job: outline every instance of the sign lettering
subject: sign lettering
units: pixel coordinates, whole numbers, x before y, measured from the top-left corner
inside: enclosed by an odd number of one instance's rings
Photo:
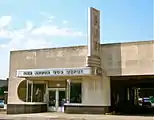
[[[75,74],[82,74],[83,72],[83,70],[68,70],[66,71],[68,75]]]
[[[61,70],[55,70],[54,69],[53,74],[57,75],[61,75],[65,73]]]
[[[23,72],[23,75],[32,75],[32,72],[30,71],[25,71],[27,72]]]
[[[36,70],[35,75],[50,75],[50,71],[37,71]]]
[[[76,69],[72,68],[73,69],[64,69],[66,68],[62,69],[59,69],[55,68],[57,69],[43,70],[41,70],[37,69],[39,70],[35,69],[37,70],[32,69],[31,71],[24,70],[26,71],[22,70],[20,71],[19,69],[17,72],[17,76],[68,76],[73,75],[71,76],[75,75],[79,75],[90,74],[90,69],[85,70],[87,69],[79,69],[81,68]]]

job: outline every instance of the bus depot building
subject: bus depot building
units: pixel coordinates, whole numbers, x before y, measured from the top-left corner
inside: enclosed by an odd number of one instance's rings
[[[133,110],[133,105],[135,105],[138,98],[139,92],[139,88],[144,88],[145,86],[152,87],[149,85],[154,85],[153,81],[154,79],[154,41],[130,42],[126,43],[106,44],[100,44],[99,34],[93,35],[95,30],[99,30],[99,11],[93,8],[90,8],[90,13],[89,34],[88,45],[82,46],[78,46],[55,48],[36,49],[28,50],[11,51],[10,54],[9,80],[8,83],[8,97],[7,112],[8,114],[25,113],[47,112],[51,111],[52,112],[79,113],[99,113],[101,114],[109,112],[113,108],[114,104],[113,99],[118,99],[119,110],[122,110],[128,106]],[[97,23],[94,23],[97,18]]]
[[[100,71],[94,67],[87,67],[87,46],[77,46],[61,48],[41,49],[36,50],[32,50],[12,51],[10,55],[10,72],[8,92],[8,98],[7,113],[29,113],[34,112],[57,111],[62,111],[61,107],[61,101],[66,98],[65,108],[64,112],[72,112],[103,113],[108,111],[111,106],[111,86],[113,91],[119,95],[119,100],[123,100],[125,99],[130,100],[131,95],[127,95],[132,89],[133,85],[139,85],[139,83],[153,82],[154,76],[153,77],[154,71],[154,41],[148,41],[146,42],[138,42],[115,44],[101,44],[101,61],[102,75],[100,75]]]

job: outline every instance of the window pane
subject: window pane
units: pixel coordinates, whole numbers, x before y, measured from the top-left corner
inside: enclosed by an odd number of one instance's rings
[[[17,90],[18,94],[19,99],[25,102],[26,102],[26,93],[27,81],[25,80],[21,82],[18,87],[18,92]]]
[[[81,83],[71,83],[70,86],[70,103],[81,103],[82,101],[80,100],[82,100],[81,98],[82,94],[81,96],[82,91],[81,90],[82,86],[81,88]]]
[[[31,86],[32,86],[29,82],[28,87],[28,101],[26,102],[31,102]]]
[[[55,108],[56,102],[56,91],[54,90],[50,90],[49,93],[49,106],[54,106]]]
[[[33,102],[44,102],[45,86],[45,84],[33,84]]]

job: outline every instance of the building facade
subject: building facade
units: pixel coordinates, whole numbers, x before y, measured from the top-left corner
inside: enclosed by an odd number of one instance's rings
[[[66,111],[71,109],[71,111],[75,111],[82,108],[85,112],[91,110],[102,112],[107,111],[111,104],[110,89],[111,89],[110,82],[111,82],[110,78],[114,76],[124,76],[145,75],[150,76],[154,74],[154,41],[148,41],[146,42],[138,42],[115,44],[101,44],[101,62],[102,74],[101,76],[99,71],[93,67],[87,67],[87,55],[88,51],[87,46],[79,46],[60,48],[42,49],[34,50],[12,51],[10,57],[10,72],[8,94],[8,113],[16,112],[17,113],[35,112],[40,110],[45,111],[50,110],[46,108],[49,107],[49,95],[53,93],[56,104],[55,103],[56,109],[60,106],[59,103],[60,96],[59,95],[61,91],[65,92],[61,93],[63,97],[70,101],[70,83],[81,83],[81,93],[80,91],[81,102],[73,103],[66,103]],[[42,89],[42,99],[37,101],[31,97],[37,96],[33,93],[37,94],[35,89],[34,91],[34,87]],[[26,83],[28,79],[29,84]]]
[[[125,43],[107,44],[100,44],[100,37],[99,32],[100,28],[99,23],[99,18],[100,14],[99,11],[93,8],[89,8],[89,32],[88,46],[79,46],[56,48],[13,51],[10,52],[9,86],[8,84],[8,99],[7,112],[8,114],[19,113],[29,113],[38,112],[55,111],[59,111],[69,113],[103,113],[108,112],[111,105],[111,77],[118,76],[137,76],[144,75],[149,76],[154,75],[154,41],[136,42]]]

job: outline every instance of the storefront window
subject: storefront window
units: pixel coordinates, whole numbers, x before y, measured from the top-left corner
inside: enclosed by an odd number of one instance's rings
[[[39,83],[34,83],[31,81],[25,80],[21,82],[18,87],[18,95],[19,99],[23,100],[25,102],[44,102],[45,89],[46,87],[44,83],[41,83],[37,84]]]
[[[70,83],[70,103],[82,103],[82,97],[81,99],[82,94],[81,87],[82,89],[81,83]]]

